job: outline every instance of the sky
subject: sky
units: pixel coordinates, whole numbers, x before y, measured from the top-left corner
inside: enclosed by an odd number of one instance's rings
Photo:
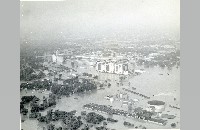
[[[34,2],[26,1],[21,1],[20,6],[20,38],[23,42],[25,40],[53,42],[56,39],[66,39],[72,36],[79,38],[80,37],[91,37],[99,35],[108,35],[118,33],[132,34],[135,35],[167,33],[173,35],[179,35],[180,27],[180,0],[66,0],[61,2],[49,1],[32,1]]]

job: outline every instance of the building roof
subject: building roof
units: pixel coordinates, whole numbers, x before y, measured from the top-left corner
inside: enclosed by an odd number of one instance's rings
[[[165,102],[156,100],[151,100],[153,101],[148,101],[148,104],[153,105],[165,105]]]

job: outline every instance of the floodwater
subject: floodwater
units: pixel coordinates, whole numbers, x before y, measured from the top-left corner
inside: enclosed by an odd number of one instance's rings
[[[56,106],[48,109],[58,110],[63,110],[68,111],[77,110],[77,115],[80,115],[80,112],[85,110],[81,107],[88,103],[95,103],[105,105],[110,105],[114,108],[122,109],[127,110],[127,106],[122,106],[122,103],[119,101],[114,101],[111,105],[111,102],[103,98],[108,95],[115,95],[125,91],[122,90],[122,88],[126,88],[131,90],[132,87],[137,88],[134,91],[138,92],[147,96],[152,97],[149,100],[161,100],[166,102],[166,109],[163,113],[176,115],[176,119],[169,119],[166,126],[162,126],[137,120],[135,119],[131,119],[121,116],[114,115],[113,118],[119,121],[116,123],[108,123],[107,127],[112,129],[121,130],[125,130],[130,128],[124,126],[123,123],[124,121],[128,121],[136,126],[140,126],[141,125],[146,127],[150,129],[170,129],[172,123],[180,122],[180,111],[169,107],[171,105],[179,107],[180,105],[180,68],[174,68],[171,70],[166,69],[162,69],[158,67],[153,68],[145,69],[145,73],[142,73],[141,75],[129,77],[124,81],[123,86],[117,86],[117,84],[119,77],[118,75],[112,74],[101,73],[99,74],[91,68],[80,70],[79,71],[97,74],[102,81],[110,78],[111,88],[106,87],[104,89],[93,92],[89,92],[86,94],[73,95],[70,97],[63,97],[59,99]],[[28,119],[28,117],[21,116],[26,120],[21,125],[22,129],[27,130],[41,130],[47,125],[43,124],[37,122],[39,121],[32,119]],[[133,99],[137,99],[140,101],[134,105],[135,107],[142,106],[144,109],[148,100],[141,97],[130,93],[126,92],[129,96],[129,98]],[[28,95],[35,95],[40,98],[46,94],[35,92],[29,91],[26,93],[25,91],[21,91],[21,96]],[[47,110],[45,110],[41,115],[45,115]],[[180,128],[180,123],[178,123],[176,128]],[[60,123],[56,122],[56,126],[61,125]],[[105,114],[101,114],[105,117],[109,116]],[[129,87],[128,82],[131,82]],[[73,99],[77,97],[79,99]],[[90,110],[86,110],[88,112]],[[176,98],[176,100],[173,99]]]

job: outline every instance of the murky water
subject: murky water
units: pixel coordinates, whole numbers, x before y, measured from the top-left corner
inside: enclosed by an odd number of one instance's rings
[[[132,77],[129,77],[130,87],[128,86],[128,82],[121,86],[117,86],[116,82],[118,82],[119,76],[112,74],[102,74],[104,73],[98,74],[94,69],[88,68],[90,69],[80,69],[79,71],[91,73],[100,75],[98,76],[102,81],[106,79],[111,79],[111,84],[112,84],[110,88],[106,87],[105,89],[99,90],[85,94],[74,95],[70,97],[64,97],[59,100],[56,106],[51,109],[56,110],[58,109],[68,111],[77,110],[77,115],[80,115],[80,111],[86,110],[81,107],[88,103],[94,103],[107,105],[111,105],[116,108],[127,110],[127,106],[121,107],[122,103],[119,101],[114,101],[112,105],[107,99],[103,98],[108,95],[112,95],[119,94],[120,91],[125,92],[121,89],[124,87],[130,89],[133,87],[137,89],[133,91],[136,91],[152,98],[150,100],[156,99],[165,101],[168,106],[170,104],[175,106],[179,106],[180,102],[180,69],[174,68],[171,70],[166,69],[162,69],[158,67],[153,68],[145,69],[146,72],[140,75]],[[108,128],[111,128],[119,130],[129,129],[126,127],[124,127],[123,122],[125,120],[135,124],[136,126],[142,125],[148,128],[159,128],[163,129],[167,128],[171,128],[170,124],[176,122],[180,122],[180,110],[177,110],[167,107],[164,113],[167,113],[167,111],[171,111],[167,114],[175,114],[177,117],[173,120],[168,122],[167,126],[160,126],[155,124],[142,122],[135,119],[130,119],[120,116],[113,115],[113,118],[120,121],[117,123],[108,123]],[[26,119],[26,121],[22,123],[22,129],[27,130],[42,130],[45,125],[40,123],[36,120],[29,119],[26,117],[22,117]],[[143,106],[143,107],[147,104],[147,100],[144,99],[136,95],[130,94],[132,93],[127,93],[132,100],[136,98],[140,100],[135,106]],[[44,94],[36,92],[30,92],[26,93],[22,90],[21,95],[35,95],[42,99],[42,97]],[[42,112],[43,115],[46,114],[47,109],[46,111]],[[107,115],[103,114],[103,116],[108,117]],[[181,127],[178,124],[177,128]],[[77,97],[79,99],[73,99]],[[176,99],[174,102],[174,97]],[[59,125],[58,123],[55,124]]]

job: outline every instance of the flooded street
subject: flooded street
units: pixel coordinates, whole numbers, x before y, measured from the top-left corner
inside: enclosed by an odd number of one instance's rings
[[[130,99],[137,99],[140,101],[134,105],[136,106],[140,106],[145,108],[148,100],[136,95],[126,92],[121,88],[131,89],[133,87],[137,89],[133,91],[141,93],[150,97],[149,101],[154,99],[158,100],[166,101],[166,110],[162,113],[167,113],[167,111],[170,111],[170,114],[175,114],[176,118],[171,121],[169,120],[167,126],[162,126],[150,123],[147,123],[143,121],[138,121],[137,119],[127,118],[122,116],[114,115],[113,118],[119,121],[116,123],[108,123],[108,128],[112,128],[118,130],[129,129],[123,125],[123,121],[128,121],[138,126],[142,125],[148,128],[171,128],[170,124],[174,122],[180,122],[180,110],[176,110],[169,107],[169,105],[180,106],[180,92],[179,94],[180,88],[180,69],[174,68],[172,70],[162,69],[157,67],[153,68],[145,69],[146,72],[140,75],[130,77],[124,81],[123,85],[118,87],[116,83],[118,79],[118,75],[102,73],[99,74],[99,77],[102,81],[106,79],[113,79],[109,82],[111,83],[111,87],[105,87],[105,89],[97,90],[93,92],[88,92],[84,94],[75,94],[69,97],[63,97],[57,101],[57,105],[46,110],[42,112],[42,116],[46,114],[47,110],[51,109],[56,110],[61,110],[68,111],[77,110],[77,115],[80,115],[81,111],[90,111],[83,108],[83,105],[90,103],[93,103],[105,105],[110,105],[115,108],[126,110],[128,109],[127,106],[122,106],[122,102],[116,100],[112,103],[104,98],[108,95],[115,95],[121,92],[128,94]],[[26,120],[21,124],[22,129],[27,130],[42,130],[45,125],[41,123],[38,123],[38,121],[33,119],[28,119],[28,117],[21,116]],[[28,91],[26,94],[25,90],[21,91],[21,96],[28,95],[35,95],[41,99],[44,95],[48,96],[48,92],[44,93],[33,91]],[[63,125],[60,123],[54,123],[58,125]],[[108,117],[106,114],[102,114],[103,116]],[[130,83],[130,87],[128,84],[128,79]],[[181,126],[177,126],[178,129]],[[176,101],[173,99],[176,98]]]

